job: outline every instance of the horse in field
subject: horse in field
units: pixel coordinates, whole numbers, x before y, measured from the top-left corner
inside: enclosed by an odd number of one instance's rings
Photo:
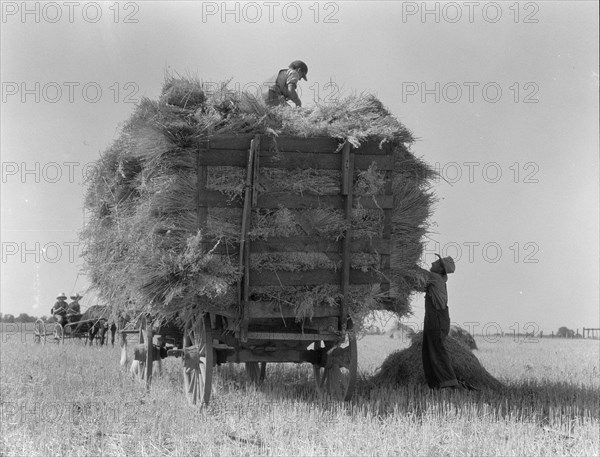
[[[84,324],[87,328],[87,340],[91,345],[95,338],[100,345],[104,345],[106,334],[109,328],[108,322],[111,317],[111,311],[108,306],[100,305],[93,305],[86,310],[82,315],[80,321],[82,326],[77,326],[75,330],[83,330]],[[114,330],[113,332],[112,341],[114,346]]]

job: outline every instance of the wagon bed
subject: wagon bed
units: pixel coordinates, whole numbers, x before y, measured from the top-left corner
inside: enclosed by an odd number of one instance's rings
[[[202,312],[178,330],[171,327],[153,327],[148,319],[138,330],[129,330],[140,334],[140,340],[134,356],[141,363],[147,386],[152,378],[152,361],[167,355],[183,357],[184,388],[191,403],[208,402],[211,396],[213,367],[217,364],[244,362],[251,377],[257,380],[261,375],[258,362],[305,362],[313,365],[317,388],[340,399],[349,399],[353,395],[357,371],[356,338],[351,320],[348,316],[349,286],[357,284],[379,284],[383,291],[389,289],[392,215],[393,204],[392,185],[394,162],[392,147],[389,143],[367,142],[358,148],[331,138],[263,137],[259,135],[215,136],[199,143],[196,167],[198,188],[196,198],[198,229],[206,228],[209,208],[242,207],[241,237],[237,246],[240,261],[239,267],[243,275],[238,288],[238,302],[231,312],[202,303]],[[291,238],[280,237],[253,241],[248,235],[251,211],[280,208],[292,209],[321,208],[336,208],[344,211],[347,228],[341,241],[332,241],[314,234]],[[341,170],[340,191],[338,195],[322,195],[259,191],[259,172],[261,168]],[[252,300],[249,291],[253,286],[309,286],[323,284],[340,285],[342,299],[334,306],[316,306],[312,318],[298,319],[292,303]],[[316,269],[302,272],[251,270],[249,259],[253,253],[276,253],[281,252],[317,252],[339,257],[342,267],[337,271]],[[244,167],[247,171],[243,197],[233,199],[217,191],[207,189],[208,168],[212,166]],[[353,206],[383,210],[383,236],[369,239],[353,239],[350,222]],[[385,174],[384,194],[369,197],[352,197],[354,170],[366,170],[373,165]],[[352,253],[377,253],[381,258],[378,271],[358,271],[350,268]],[[214,240],[204,240],[203,249],[218,252],[232,246],[215,246]],[[167,351],[166,336],[171,342]],[[161,337],[154,343],[156,333]]]

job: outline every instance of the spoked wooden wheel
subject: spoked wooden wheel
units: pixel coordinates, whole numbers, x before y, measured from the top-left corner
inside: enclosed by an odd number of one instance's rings
[[[37,319],[34,325],[34,343],[39,344],[46,344],[46,333],[45,324],[41,319]]]
[[[246,362],[245,365],[246,372],[250,381],[253,383],[261,383],[265,380],[266,376],[266,368],[267,362]]]
[[[195,324],[191,322],[187,323],[185,328],[183,342],[183,367],[184,391],[189,403],[194,405],[200,402],[207,404],[209,403],[212,386],[212,377],[214,358],[211,322],[209,314],[205,314],[201,320]]]
[[[151,383],[153,363],[153,346],[152,329],[150,324],[145,317],[143,318],[139,330],[139,344],[144,344],[146,357],[144,361],[137,361],[138,364],[137,375],[140,382],[145,382],[147,388],[149,388]],[[137,363],[135,359],[132,363],[133,364]]]
[[[63,326],[59,323],[55,323],[54,327],[53,336],[54,342],[58,344],[63,343],[64,343],[64,331]]]
[[[355,334],[352,330],[349,330],[341,344],[337,345],[329,341],[325,342],[324,348],[321,341],[315,342],[315,349],[321,349],[323,353],[324,366],[314,364],[313,369],[317,391],[322,395],[327,395],[338,401],[347,401],[351,399],[355,390],[357,375],[357,346]]]

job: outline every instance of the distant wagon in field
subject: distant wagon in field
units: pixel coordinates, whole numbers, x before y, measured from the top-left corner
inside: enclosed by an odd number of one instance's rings
[[[92,344],[95,338],[100,345],[104,345],[111,310],[108,306],[100,305],[93,305],[86,310],[77,321],[64,323],[62,320],[56,322],[48,323],[40,319],[37,320],[34,325],[34,342],[45,344],[49,336],[54,343],[64,343],[65,339],[69,339],[75,341],[80,341],[86,344]]]

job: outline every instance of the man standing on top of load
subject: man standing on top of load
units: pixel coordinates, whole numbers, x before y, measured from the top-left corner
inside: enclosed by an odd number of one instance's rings
[[[289,100],[293,101],[297,106],[301,106],[302,104],[296,91],[297,85],[300,79],[307,81],[307,77],[308,67],[303,61],[297,60],[291,63],[288,69],[281,69],[277,74],[263,84],[269,89],[264,97],[265,101],[268,106],[273,106],[284,105]]]

